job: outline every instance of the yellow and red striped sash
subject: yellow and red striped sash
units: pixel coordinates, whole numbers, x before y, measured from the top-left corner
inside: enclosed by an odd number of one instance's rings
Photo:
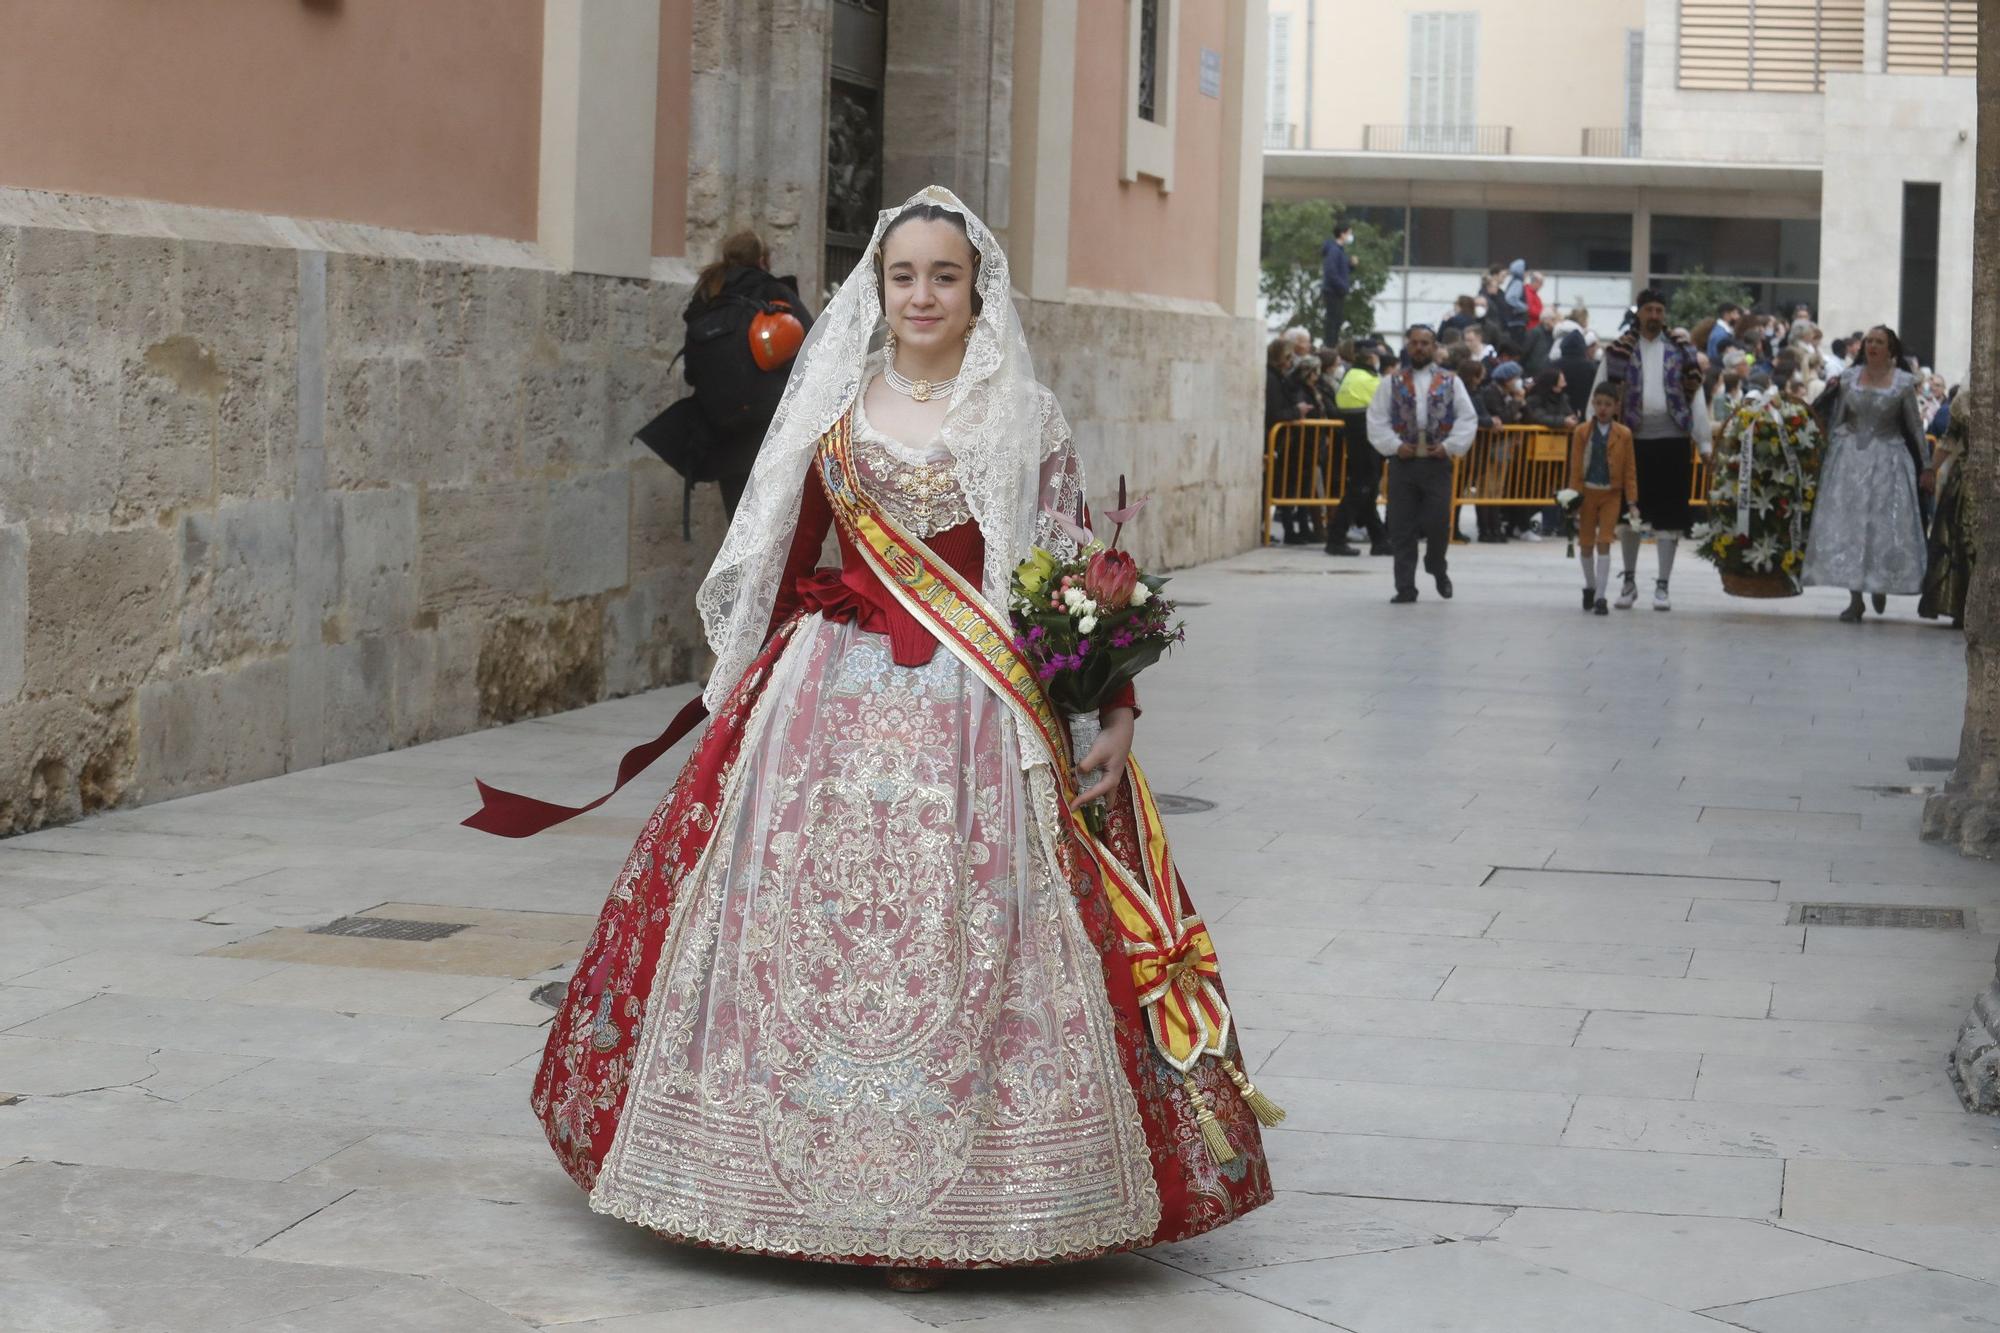
[[[1153,794],[1136,760],[1128,760],[1127,776],[1133,795],[1141,846],[1142,876],[1135,876],[1093,833],[1072,803],[1078,790],[1065,727],[1029,666],[1014,649],[1011,621],[985,601],[981,592],[886,514],[860,487],[851,453],[850,418],[844,417],[822,437],[816,461],[836,520],[881,581],[908,611],[928,625],[941,643],[987,684],[1046,747],[1072,832],[1098,867],[1157,1051],[1183,1075],[1205,1054],[1226,1057],[1232,1019],[1218,986],[1219,967],[1213,942],[1199,914],[1181,915],[1179,883]]]

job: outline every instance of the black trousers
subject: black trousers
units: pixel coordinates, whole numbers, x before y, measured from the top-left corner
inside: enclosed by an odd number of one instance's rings
[[[1388,473],[1387,530],[1392,551],[1395,587],[1398,592],[1414,591],[1418,540],[1425,542],[1424,568],[1434,576],[1446,575],[1452,484],[1452,463],[1448,457],[1391,460]]]
[[[1327,539],[1330,544],[1345,542],[1350,528],[1358,524],[1367,531],[1372,547],[1388,544],[1387,533],[1377,507],[1382,471],[1382,457],[1366,440],[1366,414],[1364,410],[1342,412],[1340,438],[1344,442],[1343,499],[1329,523]]]
[[[1325,316],[1325,334],[1321,341],[1324,345],[1333,346],[1338,344],[1344,321],[1344,307],[1347,293],[1345,289],[1323,288],[1322,292]]]

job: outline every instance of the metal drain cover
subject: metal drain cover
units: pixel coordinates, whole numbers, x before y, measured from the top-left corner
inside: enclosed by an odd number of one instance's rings
[[[1160,811],[1164,814],[1198,813],[1212,810],[1217,807],[1215,802],[1192,796],[1172,794],[1156,794],[1155,802]]]
[[[1907,765],[1910,770],[1920,772],[1950,772],[1956,767],[1956,758],[1952,756],[1939,757],[1935,756],[1912,756],[1907,758]]]
[[[552,981],[537,987],[531,992],[531,1000],[553,1010],[558,1009],[563,999],[568,983],[564,981]]]
[[[1881,795],[1894,796],[1927,796],[1935,793],[1940,789],[1934,784],[1891,784],[1875,785],[1858,785],[1856,789]]]
[[[382,917],[359,917],[349,916],[307,930],[311,934],[406,941],[431,941],[444,938],[469,928],[469,923],[440,922]]]
[[[1787,924],[1870,927],[1965,930],[1965,911],[1959,908],[1849,903],[1793,903]]]

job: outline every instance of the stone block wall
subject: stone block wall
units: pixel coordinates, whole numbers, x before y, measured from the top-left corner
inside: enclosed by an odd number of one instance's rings
[[[1021,301],[1020,307],[1038,378],[1053,390],[1070,424],[1087,474],[1093,508],[1101,511],[1115,499],[1117,478],[1124,473],[1132,494],[1151,497],[1147,511],[1122,533],[1121,542],[1147,569],[1175,569],[1244,550],[1258,542],[1263,473],[1261,438],[1264,334],[1257,322],[1188,303],[1073,291],[1068,302]]]
[[[680,343],[686,285],[566,275],[533,268],[0,225],[0,833],[28,829],[113,805],[158,799],[410,744],[696,676],[704,665],[692,594],[721,534],[713,487],[697,495],[694,541],[681,539],[679,479],[629,439],[634,428],[682,391],[667,362]]]

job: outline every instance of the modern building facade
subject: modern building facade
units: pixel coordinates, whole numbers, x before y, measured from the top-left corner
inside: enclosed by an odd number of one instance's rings
[[[714,491],[697,492],[693,540],[682,538],[680,479],[629,440],[634,429],[685,391],[672,363],[693,278],[730,230],[755,226],[810,297],[843,278],[878,209],[936,180],[956,190],[1005,236],[1041,375],[1059,394],[1100,492],[1123,473],[1156,503],[1130,535],[1145,560],[1178,565],[1248,547],[1257,537],[1260,330],[1255,301],[1265,6],[1129,0],[191,0],[170,6],[68,0],[16,8],[0,57],[0,484],[0,833],[430,739],[703,674],[707,657],[691,599],[721,532]]]
[[[1329,198],[1405,235],[1403,262],[1377,310],[1383,328],[1438,315],[1481,267],[1519,257],[1551,276],[1545,293],[1615,310],[1647,283],[1670,286],[1696,270],[1733,280],[1774,310],[1805,302],[1834,336],[1881,321],[1897,326],[1912,350],[1953,379],[1964,373],[1969,347],[1976,3],[1956,0],[1606,0],[1533,15],[1503,0],[1411,0],[1361,9],[1335,0],[1271,0],[1265,176],[1268,198]]]

